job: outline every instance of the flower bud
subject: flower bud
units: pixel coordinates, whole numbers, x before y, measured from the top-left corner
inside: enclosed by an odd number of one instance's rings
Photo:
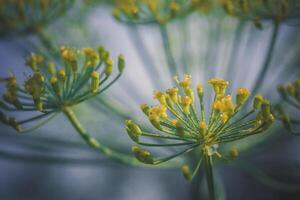
[[[175,88],[167,89],[166,93],[170,96],[171,100],[176,104],[178,103],[178,88],[174,87]]]
[[[138,125],[136,124],[131,120],[126,120],[125,124],[126,128],[126,130],[131,139],[136,142],[139,142],[139,137],[142,133],[142,132]]]
[[[60,90],[58,80],[56,76],[52,76],[50,80],[50,82],[54,91],[56,94],[57,95],[61,94],[60,93]]]
[[[234,147],[230,149],[229,154],[231,158],[235,158],[238,157],[239,153],[238,149],[235,147]]]
[[[184,128],[180,122],[180,121],[175,119],[175,120],[172,121],[172,123],[175,127],[176,129],[176,133],[179,137],[183,137],[185,133]]]
[[[192,177],[192,175],[190,171],[190,169],[188,165],[185,164],[181,166],[181,171],[183,175],[186,180],[190,181]]]
[[[156,99],[161,103],[159,104],[166,105],[166,98],[164,94],[160,91],[154,91],[153,98],[154,99]]]
[[[119,55],[118,60],[118,69],[120,73],[123,73],[125,66],[125,59],[123,55]]]
[[[137,159],[141,162],[147,164],[154,164],[154,161],[152,157],[150,152],[146,150],[142,149],[141,148],[137,146],[133,146],[132,149],[132,151]]]
[[[63,82],[65,81],[66,75],[65,70],[62,68],[58,70],[58,75],[59,79]]]
[[[203,137],[207,135],[207,126],[205,122],[206,121],[200,121],[199,124],[200,133],[202,136]]]
[[[149,119],[152,125],[156,128],[160,130],[162,129],[160,124],[160,120],[159,117],[154,114],[149,113]]]
[[[56,74],[56,70],[55,66],[53,62],[49,62],[48,65],[48,72],[49,72],[51,76],[55,76]]]
[[[106,60],[105,64],[105,68],[104,72],[106,76],[110,76],[112,74],[113,62],[110,58]]]
[[[256,95],[254,99],[253,105],[253,109],[256,110],[260,107],[264,99],[262,95]]]
[[[188,96],[185,96],[181,97],[180,103],[181,103],[183,110],[186,114],[189,114],[190,112],[190,106],[192,103],[192,99]]]
[[[199,84],[197,86],[197,92],[199,99],[202,99],[203,97],[203,91],[204,93],[203,85]]]
[[[250,95],[250,93],[248,89],[244,88],[239,88],[237,92],[236,101],[237,105],[241,105],[244,104]]]
[[[94,93],[96,93],[99,88],[100,80],[100,75],[97,71],[93,71],[91,74],[91,91]]]
[[[147,116],[149,115],[149,109],[150,109],[148,105],[146,104],[141,104],[140,107],[144,114]]]

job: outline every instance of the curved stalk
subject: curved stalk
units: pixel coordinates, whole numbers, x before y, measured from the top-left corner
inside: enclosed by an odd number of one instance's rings
[[[274,21],[274,27],[271,38],[270,43],[265,61],[264,62],[262,70],[260,71],[259,75],[256,79],[254,83],[255,84],[253,90],[252,94],[256,94],[257,92],[260,88],[262,84],[263,79],[264,79],[267,72],[270,67],[271,61],[273,57],[273,53],[275,48],[276,40],[277,42],[278,33],[280,28],[280,24],[278,22]]]
[[[37,31],[37,36],[42,45],[47,49],[51,56],[55,57],[59,57],[59,51],[55,46],[49,37],[44,31],[43,29]]]
[[[168,35],[167,29],[165,25],[160,25],[160,33],[162,38],[164,50],[168,65],[171,76],[178,75],[178,71],[174,57],[172,53],[170,42],[170,39]]]
[[[89,135],[89,134],[81,124],[73,110],[69,107],[66,107],[62,110],[78,133],[89,146],[99,151],[106,156],[116,161],[134,166],[146,167],[155,168],[155,166],[151,166],[143,164],[136,159],[135,157],[122,153],[116,151],[106,146],[101,143],[95,138]],[[173,162],[166,163],[162,166],[160,167],[167,168],[173,168],[177,167],[181,165],[181,163],[177,161],[173,161]]]
[[[142,164],[137,160],[133,157],[119,152],[113,150],[108,147],[105,146],[101,143],[95,138],[89,135],[89,134],[84,128],[81,124],[76,115],[70,107],[65,107],[64,109],[64,113],[78,133],[87,144],[91,147],[99,151],[105,155],[106,156],[120,162],[136,166],[141,166]]]

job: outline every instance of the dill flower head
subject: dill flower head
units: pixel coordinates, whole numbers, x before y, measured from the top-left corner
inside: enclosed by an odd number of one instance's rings
[[[286,0],[269,1],[253,0],[223,0],[219,2],[221,5],[228,14],[239,17],[243,19],[248,19],[253,20],[255,25],[259,28],[263,28],[262,27],[260,20],[263,19],[272,19],[276,21],[278,23],[286,19],[294,10],[294,4],[292,1]]]
[[[33,32],[38,30],[56,18],[61,15],[73,4],[74,0],[0,0],[0,22],[1,26],[0,31],[0,35],[15,34]]]
[[[193,0],[174,0],[170,1],[166,0],[116,0],[116,5],[114,10],[113,15],[117,20],[128,23],[155,23],[164,24],[173,19],[177,17],[183,16],[189,14],[193,10],[194,6]]]
[[[172,155],[156,159],[152,155],[149,151],[138,146],[134,146],[132,150],[137,159],[143,163],[155,165],[165,162],[184,154],[194,151],[199,152],[201,161],[203,156],[212,158],[216,156],[220,158],[224,157],[218,150],[222,144],[238,141],[247,137],[261,133],[267,130],[273,122],[274,119],[271,113],[269,101],[258,94],[253,100],[252,109],[247,112],[241,112],[245,106],[245,103],[250,96],[250,92],[245,88],[240,88],[234,97],[226,93],[228,81],[216,78],[209,80],[209,84],[212,86],[214,93],[214,98],[209,110],[204,108],[204,90],[202,85],[197,85],[195,92],[192,88],[191,75],[185,75],[182,81],[175,77],[178,87],[170,88],[164,93],[160,91],[155,91],[153,96],[159,103],[153,106],[149,106],[146,104],[141,105],[142,110],[153,126],[156,130],[156,132],[142,130],[139,125],[131,120],[127,120],[125,124],[127,132],[131,139],[138,145],[152,147],[166,147],[164,148],[176,147],[176,152]],[[186,178],[190,179],[193,177],[189,169],[188,165],[183,165],[182,170]],[[237,149],[233,149],[230,153],[233,157],[238,155]],[[155,139],[162,142],[150,143],[145,139]],[[199,112],[197,112],[196,101],[199,102]],[[200,165],[194,170],[194,175],[198,170]]]
[[[278,91],[281,96],[284,103],[285,103],[296,112],[300,110],[300,77],[298,77],[291,83],[289,83],[285,86],[282,85],[278,86]],[[281,105],[277,105],[275,110],[274,108],[275,113],[275,117],[281,121],[283,125],[287,130],[293,134],[298,135],[300,135],[299,130],[295,130],[294,127],[300,124],[300,121],[294,116],[290,116],[287,112],[286,113],[287,107],[282,107]]]
[[[61,47],[60,52],[61,62],[57,64],[48,60],[41,55],[33,53],[26,59],[26,65],[32,70],[32,74],[27,77],[23,84],[18,84],[15,75],[2,79],[6,86],[6,90],[0,103],[0,119],[2,123],[9,125],[21,132],[26,130],[19,125],[50,117],[49,119],[59,112],[68,107],[74,106],[95,96],[102,93],[114,83],[121,75],[125,66],[124,56],[120,55],[118,61],[119,74],[111,80],[110,79],[113,69],[113,62],[108,51],[101,47],[99,49],[89,48],[76,49],[69,47]],[[11,112],[18,111],[22,112],[31,111],[36,111],[42,113],[30,119],[19,121],[13,117],[6,117],[3,111]]]

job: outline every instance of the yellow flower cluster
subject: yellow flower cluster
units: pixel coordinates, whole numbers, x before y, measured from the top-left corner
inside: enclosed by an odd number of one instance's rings
[[[161,147],[178,146],[178,152],[168,157],[160,159],[154,159],[149,151],[134,145],[132,149],[138,160],[147,164],[159,164],[165,162],[178,156],[200,148],[203,157],[211,157],[216,156],[222,159],[222,156],[218,149],[221,144],[237,141],[246,137],[261,133],[268,129],[274,120],[271,110],[269,102],[260,95],[255,96],[252,109],[245,114],[239,117],[242,108],[249,97],[251,93],[245,88],[239,88],[236,95],[236,101],[234,102],[231,95],[226,94],[228,83],[225,79],[214,78],[208,81],[211,84],[215,94],[209,114],[207,116],[204,107],[204,90],[202,85],[197,85],[197,94],[200,105],[200,118],[196,110],[195,101],[192,85],[192,79],[191,75],[184,75],[183,81],[179,81],[178,77],[174,78],[178,86],[165,90],[167,92],[155,91],[153,97],[160,104],[150,107],[146,104],[141,104],[141,109],[148,118],[151,123],[160,133],[147,132],[143,130],[135,123],[131,120],[127,120],[125,124],[127,132],[131,139],[136,143],[143,146],[156,147]],[[145,139],[149,137],[168,141],[163,143],[154,143],[142,142],[141,139]],[[185,177],[192,178],[188,166],[184,165],[182,170]],[[230,153],[231,157],[235,157],[239,154],[236,149],[232,149]],[[169,141],[182,141],[177,143],[170,143]],[[256,117],[250,118],[251,115],[256,113]]]
[[[101,93],[111,86],[121,75],[125,66],[125,61],[122,55],[119,56],[118,63],[119,74],[112,80],[108,81],[113,69],[113,64],[108,51],[101,47],[99,49],[89,48],[77,49],[69,47],[60,47],[60,56],[65,66],[58,68],[53,61],[48,61],[41,55],[33,53],[26,59],[26,64],[32,71],[32,75],[28,76],[22,85],[18,84],[15,76],[12,75],[4,80],[6,84],[6,91],[3,95],[3,101],[1,101],[0,108],[7,111],[37,111],[47,114],[63,111],[65,107],[72,106],[80,103]],[[15,127],[19,123],[15,120],[7,120],[3,112],[0,110],[1,121]],[[40,119],[38,116],[36,119]]]
[[[195,4],[194,1],[188,0],[189,1],[175,0],[170,1],[164,0],[117,0],[115,8],[113,12],[114,17],[119,20],[122,21],[136,23],[155,23],[164,24],[169,21],[177,17],[185,15],[189,13],[193,10]]]
[[[38,31],[52,20],[53,20],[58,16],[64,14],[67,9],[73,4],[74,0],[0,0],[0,25],[1,23],[0,31],[0,35],[15,34],[23,33],[22,34],[31,32]]]

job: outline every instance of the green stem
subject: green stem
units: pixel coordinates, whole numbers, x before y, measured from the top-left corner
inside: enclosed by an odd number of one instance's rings
[[[274,21],[274,27],[271,38],[270,43],[265,61],[264,62],[263,67],[259,75],[254,83],[255,84],[253,90],[252,94],[255,95],[260,88],[268,70],[270,67],[271,62],[273,55],[275,45],[277,40],[278,34],[280,28],[280,24],[278,22]]]
[[[76,115],[70,107],[65,107],[64,109],[64,113],[70,121],[71,123],[78,133],[85,141],[89,146],[97,150],[98,150],[106,156],[120,162],[136,166],[140,166],[141,164],[133,157],[115,151],[107,147],[102,144],[95,138],[89,135],[89,134],[84,128],[81,124]]]
[[[59,57],[59,52],[57,48],[55,47],[53,43],[49,37],[44,31],[43,28],[41,31],[40,29],[37,33],[38,38],[42,44],[47,50],[50,54],[50,55],[54,57],[54,58]]]
[[[130,24],[128,29],[130,38],[131,39],[135,49],[142,61],[145,67],[144,68],[147,72],[149,74],[154,77],[157,77],[157,79],[152,79],[151,77],[151,82],[156,88],[160,88],[162,84],[160,77],[159,71],[156,68],[152,58],[149,51],[148,50],[146,45],[145,42],[141,36],[140,32],[139,34],[138,26],[133,24]]]
[[[168,34],[167,29],[165,25],[160,25],[160,31],[163,43],[164,50],[168,65],[171,76],[178,75],[178,72],[175,60],[173,56],[171,48],[170,41]]]
[[[205,164],[205,168],[207,183],[209,194],[209,198],[210,200],[214,200],[217,198],[215,198],[214,181],[213,175],[212,162],[212,157],[205,154],[204,155]]]

